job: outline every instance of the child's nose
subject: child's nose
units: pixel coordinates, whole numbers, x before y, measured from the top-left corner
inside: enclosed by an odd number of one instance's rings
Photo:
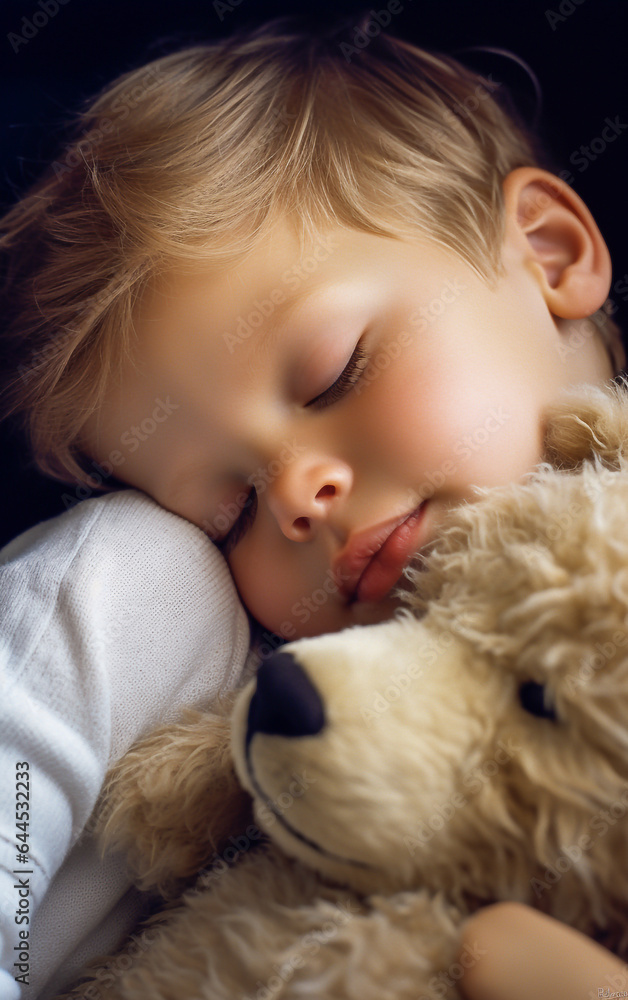
[[[285,468],[269,486],[267,500],[270,510],[284,535],[292,541],[311,541],[321,523],[333,521],[335,515],[340,513],[352,489],[353,475],[348,465],[341,460],[310,457],[304,457]]]

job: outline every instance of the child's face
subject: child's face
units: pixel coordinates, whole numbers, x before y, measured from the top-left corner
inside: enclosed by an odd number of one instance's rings
[[[296,236],[285,221],[247,260],[216,275],[167,273],[147,291],[138,310],[136,368],[128,363],[121,384],[111,389],[101,415],[100,435],[88,424],[90,453],[102,463],[118,452],[116,475],[226,543],[225,552],[244,603],[265,627],[291,638],[389,618],[398,602],[389,595],[412,555],[433,540],[448,508],[474,496],[473,487],[505,484],[527,473],[541,457],[542,411],[562,387],[576,381],[607,379],[612,373],[590,334],[566,351],[566,331],[549,312],[533,269],[528,267],[507,225],[503,256],[506,273],[493,290],[450,253],[423,242],[409,243],[336,227],[301,253]],[[255,485],[255,501],[240,510]]]

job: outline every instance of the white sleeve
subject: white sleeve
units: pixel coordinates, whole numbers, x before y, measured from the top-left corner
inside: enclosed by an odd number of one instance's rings
[[[163,722],[175,719],[184,705],[202,706],[238,682],[245,663],[249,639],[247,619],[222,556],[200,530],[137,491],[127,490],[84,502],[59,517],[40,524],[6,546],[0,555],[0,665],[2,684],[0,707],[0,998],[18,998],[20,974],[32,998],[59,972],[74,969],[76,953],[83,959],[128,930],[106,918],[122,911],[129,884],[120,861],[109,871],[100,862],[88,836],[78,840],[93,810],[106,770],[141,735]]]

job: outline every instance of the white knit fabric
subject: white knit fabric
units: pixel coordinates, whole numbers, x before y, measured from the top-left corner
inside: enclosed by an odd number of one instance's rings
[[[240,680],[249,647],[248,624],[224,559],[201,531],[136,490],[127,490],[86,501],[22,534],[0,552],[0,951],[0,1000],[51,996],[74,977],[86,960],[117,946],[141,915],[143,900],[126,878],[122,857],[112,856],[101,863],[90,834],[80,835],[92,811],[107,769],[137,738],[163,722],[176,719],[184,705],[203,706]],[[28,863],[16,863],[16,763],[28,762]],[[17,984],[20,930],[28,930],[28,987]],[[17,911],[27,914],[30,923],[16,923]]]

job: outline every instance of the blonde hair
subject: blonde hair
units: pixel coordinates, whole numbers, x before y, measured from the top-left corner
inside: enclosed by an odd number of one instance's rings
[[[537,163],[540,155],[525,130],[500,108],[493,95],[499,85],[466,69],[449,57],[433,54],[384,33],[349,55],[337,32],[314,36],[292,30],[281,20],[223,41],[185,49],[158,59],[113,81],[76,120],[73,138],[30,192],[8,212],[0,226],[4,278],[3,301],[6,386],[1,416],[20,416],[39,469],[60,480],[96,484],[82,464],[79,435],[131,348],[134,304],[149,278],[168,266],[226,265],[250,252],[279,213],[292,217],[302,239],[333,223],[383,236],[428,239],[455,254],[489,282],[499,273],[503,223],[502,180],[515,167]]]

